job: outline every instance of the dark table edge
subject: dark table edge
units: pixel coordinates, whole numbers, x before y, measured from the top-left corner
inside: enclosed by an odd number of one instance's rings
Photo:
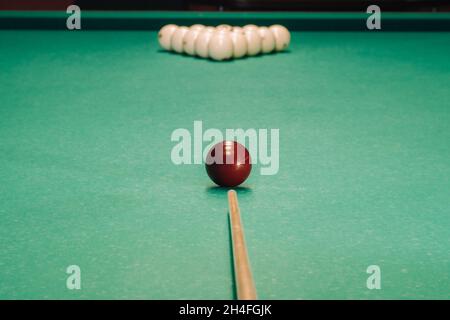
[[[266,13],[248,13],[242,12],[236,13],[218,12],[101,12],[90,11],[81,13],[81,30],[159,30],[164,24],[173,23],[179,25],[190,25],[196,23],[208,25],[215,25],[223,23],[234,25],[243,25],[251,23],[260,25],[283,24],[291,30],[308,31],[368,31],[365,23],[370,14],[364,13],[302,13],[296,12],[284,13],[280,12]],[[450,31],[450,13],[381,13],[381,29],[374,32],[385,31]],[[67,30],[66,21],[70,14],[63,12],[38,12],[16,11],[2,11],[0,15],[0,29],[7,30]]]

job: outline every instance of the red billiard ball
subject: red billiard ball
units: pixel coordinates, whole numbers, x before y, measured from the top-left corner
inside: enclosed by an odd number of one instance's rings
[[[241,144],[235,141],[222,141],[211,148],[208,153],[206,159],[206,171],[211,180],[220,186],[229,187],[234,187],[239,185],[245,181],[251,172],[251,158],[248,150]]]

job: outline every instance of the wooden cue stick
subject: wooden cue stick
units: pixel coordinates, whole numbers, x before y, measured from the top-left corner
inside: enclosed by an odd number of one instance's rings
[[[235,279],[237,291],[237,298],[240,300],[256,300],[257,296],[250,265],[244,237],[244,232],[240,215],[240,210],[238,205],[237,194],[233,189],[228,192],[229,213],[232,237],[234,268]]]

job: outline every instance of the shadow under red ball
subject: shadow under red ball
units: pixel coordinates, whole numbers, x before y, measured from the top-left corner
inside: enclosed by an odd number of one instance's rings
[[[251,160],[249,152],[243,145],[235,141],[223,141],[213,146],[208,152],[206,160],[206,171],[211,180],[220,186],[227,187],[234,187],[243,183],[248,177],[251,171]]]

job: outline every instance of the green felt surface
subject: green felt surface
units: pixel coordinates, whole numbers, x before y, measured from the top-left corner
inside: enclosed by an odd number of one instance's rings
[[[450,175],[450,66],[450,36],[446,33],[293,33],[290,52],[223,63],[217,63],[159,51],[155,32],[1,31],[0,36],[0,298],[145,298],[228,299],[234,297],[225,190],[214,188],[202,166],[174,166],[170,160],[172,130],[182,127],[192,130],[193,120],[202,120],[206,128],[280,128],[280,172],[274,176],[260,176],[257,166],[239,194],[248,247],[260,299],[303,299],[326,298],[385,299],[450,298],[450,216],[449,197]],[[82,271],[82,290],[66,290],[66,266],[78,264]],[[382,290],[366,289],[366,267],[375,264],[382,268]]]

